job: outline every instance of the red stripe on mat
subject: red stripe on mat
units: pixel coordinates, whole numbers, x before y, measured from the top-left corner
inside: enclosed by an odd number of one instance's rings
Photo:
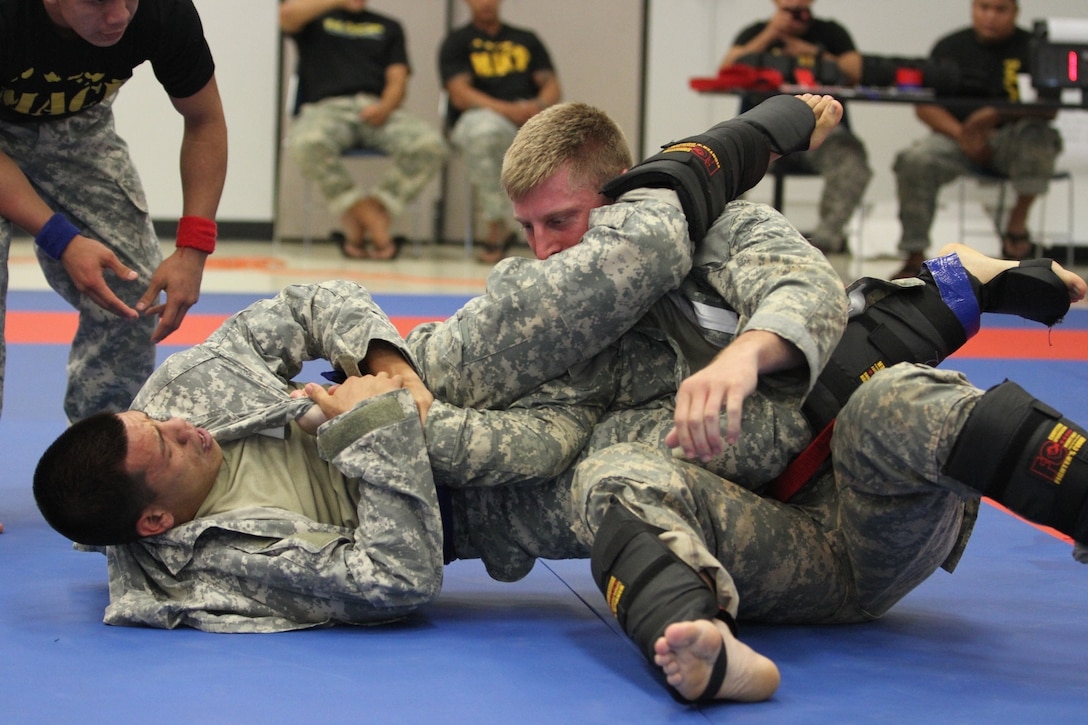
[[[73,312],[43,312],[11,311],[6,314],[6,341],[10,344],[70,344],[77,326],[77,315]],[[185,318],[180,328],[165,340],[163,344],[189,346],[203,342],[229,315],[223,314],[200,314],[190,313]],[[399,332],[404,335],[419,324],[441,318],[418,316],[399,316],[391,318]]]
[[[1043,532],[1070,544],[1074,543],[1071,537],[1053,528],[1032,522],[1020,516],[992,499],[984,497],[983,501],[997,509]]]
[[[1088,360],[1088,331],[1081,330],[1013,329],[994,328],[982,330],[956,353],[953,357],[964,358],[1001,359]]]
[[[1002,359],[1088,360],[1088,330],[1032,330],[995,328],[983,330],[954,355],[959,358]],[[75,312],[44,312],[12,311],[7,313],[7,342],[13,344],[69,344],[77,327]],[[189,313],[180,328],[166,342],[173,345],[192,345],[203,341],[227,316],[223,314],[201,314]],[[391,318],[401,334],[405,334],[419,324],[442,318],[419,316],[399,316]]]

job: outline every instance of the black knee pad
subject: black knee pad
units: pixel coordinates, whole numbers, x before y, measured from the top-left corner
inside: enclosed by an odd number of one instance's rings
[[[814,431],[820,431],[837,415],[854,390],[878,371],[901,362],[909,362],[936,365],[964,344],[967,338],[961,323],[941,297],[939,290],[932,284],[907,288],[866,280],[867,284],[876,285],[884,296],[868,305],[862,313],[850,319],[842,337],[804,404],[803,411]]]
[[[704,133],[667,144],[660,153],[653,155],[622,175],[608,182],[601,190],[602,194],[614,199],[634,188],[669,188],[677,192],[689,226],[689,235],[693,242],[700,241],[728,203],[756,185],[766,173],[771,150],[781,154],[806,149],[815,126],[815,118],[807,104],[789,96],[776,96],[734,119],[716,125]]]
[[[597,530],[591,552],[591,566],[592,574],[609,607],[627,636],[635,642],[649,661],[653,661],[654,643],[672,622],[721,618],[716,596],[699,574],[670,551],[657,537],[663,531],[642,521],[614,499]]]
[[[1086,431],[1012,382],[1006,382],[988,390],[977,402],[959,434],[943,472],[1031,521],[1054,528],[1082,543],[1088,543],[1088,452],[1085,448]]]

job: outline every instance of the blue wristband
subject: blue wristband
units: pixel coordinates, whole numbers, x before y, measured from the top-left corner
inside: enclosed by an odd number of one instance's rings
[[[75,236],[80,235],[80,230],[74,225],[61,213],[56,213],[42,227],[35,239],[36,244],[41,248],[44,253],[53,259],[59,261],[65,249]]]

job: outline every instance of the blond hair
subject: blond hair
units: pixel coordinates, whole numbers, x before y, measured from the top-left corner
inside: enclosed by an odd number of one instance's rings
[[[570,181],[575,184],[588,184],[597,189],[632,165],[632,156],[622,130],[605,112],[583,103],[565,103],[550,107],[531,118],[519,131],[504,157],[501,179],[504,189],[510,198],[517,201],[551,177],[564,165],[569,164]]]

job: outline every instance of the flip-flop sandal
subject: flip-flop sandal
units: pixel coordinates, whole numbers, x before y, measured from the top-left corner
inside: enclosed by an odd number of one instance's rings
[[[399,256],[404,239],[400,237],[393,237],[388,246],[380,248],[372,244],[368,251],[368,258],[377,261],[390,261],[394,260]],[[391,246],[392,252],[388,252]]]
[[[488,264],[494,264],[503,259],[516,241],[517,237],[515,233],[511,232],[500,242],[496,244],[486,243],[482,243],[482,252],[477,257],[477,261]]]
[[[354,260],[367,259],[369,256],[365,246],[363,245],[350,242],[345,234],[339,231],[335,231],[330,236],[333,241],[337,244],[340,252],[343,257]]]
[[[1002,257],[1007,260],[1014,260],[1018,261],[1032,259],[1038,256],[1038,248],[1031,240],[1029,233],[1025,232],[1021,232],[1015,233],[1006,231],[1002,236]],[[1027,243],[1026,251],[1018,255],[1010,250],[1010,246],[1015,245],[1021,245]]]

